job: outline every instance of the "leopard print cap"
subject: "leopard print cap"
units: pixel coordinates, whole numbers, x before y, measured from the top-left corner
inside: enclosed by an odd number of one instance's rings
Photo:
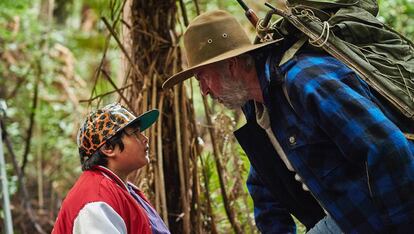
[[[121,130],[127,125],[138,118],[119,103],[113,103],[108,105],[89,114],[89,115],[85,120],[78,133],[77,141],[79,152],[81,157],[90,157],[94,152],[108,140]]]

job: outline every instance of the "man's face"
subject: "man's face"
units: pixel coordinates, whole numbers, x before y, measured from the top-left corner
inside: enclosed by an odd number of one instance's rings
[[[245,102],[249,100],[248,93],[242,81],[239,77],[234,77],[231,73],[229,69],[223,64],[218,65],[214,64],[212,65],[208,65],[198,70],[195,75],[196,78],[199,82],[201,92],[204,96],[209,94],[211,97],[224,105],[228,108],[233,109],[237,109],[241,107]]]

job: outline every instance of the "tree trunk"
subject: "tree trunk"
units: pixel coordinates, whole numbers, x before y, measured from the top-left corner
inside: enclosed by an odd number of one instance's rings
[[[146,193],[168,225],[172,233],[190,233],[190,230],[196,230],[201,227],[193,227],[201,224],[196,223],[192,225],[190,221],[190,215],[191,207],[201,207],[190,203],[199,201],[191,198],[189,193],[192,189],[192,176],[190,172],[191,168],[196,167],[189,158],[193,151],[190,142],[195,142],[194,125],[189,124],[189,118],[194,118],[192,108],[186,96],[182,85],[177,86],[174,90],[163,91],[161,87],[164,80],[181,69],[181,53],[178,47],[174,30],[175,28],[177,10],[175,0],[156,1],[150,0],[132,0],[130,11],[131,13],[130,26],[132,67],[131,74],[124,83],[132,83],[133,87],[127,96],[134,110],[138,114],[153,108],[158,108],[162,114],[157,124],[145,132],[149,137],[152,163],[147,171],[136,176],[135,184],[140,184],[145,179],[150,188]]]

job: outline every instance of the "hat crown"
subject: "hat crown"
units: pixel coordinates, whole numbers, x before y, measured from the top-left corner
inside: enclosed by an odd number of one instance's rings
[[[184,35],[184,43],[188,64],[190,67],[195,66],[215,57],[231,51],[251,45],[251,43],[247,35],[237,20],[230,14],[224,11],[217,10],[211,12],[205,13],[195,18],[188,27]]]
[[[283,39],[281,39],[252,45],[246,33],[236,19],[230,14],[224,11],[217,10],[210,12],[204,13],[194,19],[190,24],[184,34],[184,47],[188,63],[188,68],[178,73],[173,75],[164,82],[162,87],[166,89],[193,76],[194,72],[201,67],[228,59],[278,42]]]

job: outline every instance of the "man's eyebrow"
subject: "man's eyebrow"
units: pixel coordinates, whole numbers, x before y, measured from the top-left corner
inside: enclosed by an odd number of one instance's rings
[[[193,75],[196,80],[199,80],[200,78],[199,79],[200,73],[201,72],[194,72],[194,74]]]

